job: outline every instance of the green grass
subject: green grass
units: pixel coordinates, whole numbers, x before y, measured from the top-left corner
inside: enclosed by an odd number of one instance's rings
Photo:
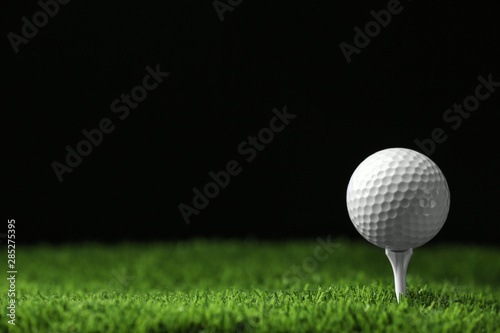
[[[104,245],[100,244],[19,246],[17,250],[16,313],[16,327],[7,324],[7,283],[2,284],[0,321],[0,331],[25,332],[323,332],[500,332],[500,248],[442,245],[436,246],[428,245],[416,249],[408,270],[408,296],[398,305],[394,292],[392,270],[383,250],[366,243],[336,239],[337,245],[329,255],[323,251],[315,253],[318,243],[314,241],[263,242],[251,241],[213,241],[201,240],[171,243]],[[307,270],[301,271],[302,277],[292,273],[293,266],[301,267],[304,262]]]

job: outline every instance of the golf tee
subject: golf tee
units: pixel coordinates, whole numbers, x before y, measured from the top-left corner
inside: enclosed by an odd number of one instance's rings
[[[393,251],[386,248],[385,252],[392,266],[394,275],[395,286],[395,290],[397,298],[399,304],[400,293],[404,295],[402,296],[406,296],[406,277],[407,269],[408,265],[413,253],[413,249],[411,248],[405,251]]]

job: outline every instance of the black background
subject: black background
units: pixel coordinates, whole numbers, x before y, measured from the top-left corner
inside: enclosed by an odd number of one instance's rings
[[[420,150],[413,140],[428,138],[433,129],[441,126],[448,137],[430,156],[446,174],[451,192],[451,212],[436,241],[485,242],[495,243],[498,235],[498,137],[499,89],[454,131],[443,119],[443,112],[473,93],[480,75],[500,81],[499,16],[492,3],[486,5],[470,1],[402,1],[403,10],[358,54],[354,54],[348,65],[338,45],[343,41],[353,45],[354,26],[362,27],[372,19],[369,11],[387,9],[387,1],[352,1],[347,4],[290,2],[244,1],[220,20],[212,2],[162,1],[83,2],[74,0],[60,7],[58,12],[16,55],[6,36],[3,40],[4,115],[3,206],[7,218],[16,218],[18,239],[25,241],[127,240],[150,240],[198,237],[245,237],[274,238],[332,236],[344,235],[359,239],[345,208],[345,192],[349,177],[360,162],[375,151],[390,147],[405,147]],[[202,188],[210,179],[207,173],[219,171],[233,158],[241,162],[243,171],[187,226],[177,208],[181,202],[191,205],[193,187]],[[117,128],[60,183],[50,165],[54,160],[64,163],[66,145],[74,146],[84,138],[80,131],[96,128],[101,118],[111,118]],[[110,109],[111,102],[141,83],[147,66],[156,67],[171,74],[122,122]],[[298,116],[249,164],[237,151],[238,144],[268,125],[274,108],[283,109]],[[41,8],[35,1],[4,1],[2,24],[4,37],[10,32],[21,34],[22,16],[30,17]]]

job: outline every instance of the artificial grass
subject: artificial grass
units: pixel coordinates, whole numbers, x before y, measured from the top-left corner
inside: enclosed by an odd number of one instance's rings
[[[1,314],[0,331],[27,332],[326,332],[500,332],[500,249],[493,247],[446,245],[426,245],[416,250],[408,268],[408,295],[399,305],[395,298],[392,270],[383,250],[366,243],[337,239],[327,253],[316,240],[275,242],[211,240],[199,239],[185,242],[157,243],[84,244],[17,246],[16,327],[7,324],[6,310],[8,283],[2,283],[5,292],[0,293]]]

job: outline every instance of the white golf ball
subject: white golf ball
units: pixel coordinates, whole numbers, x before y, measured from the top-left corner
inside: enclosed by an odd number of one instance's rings
[[[401,251],[420,246],[432,239],[443,226],[449,212],[450,200],[449,189],[444,175],[435,163],[425,155],[410,149],[400,148],[391,148],[376,152],[364,160],[356,169],[350,179],[347,190],[346,199],[349,216],[358,232],[367,240],[377,246],[394,251]]]

